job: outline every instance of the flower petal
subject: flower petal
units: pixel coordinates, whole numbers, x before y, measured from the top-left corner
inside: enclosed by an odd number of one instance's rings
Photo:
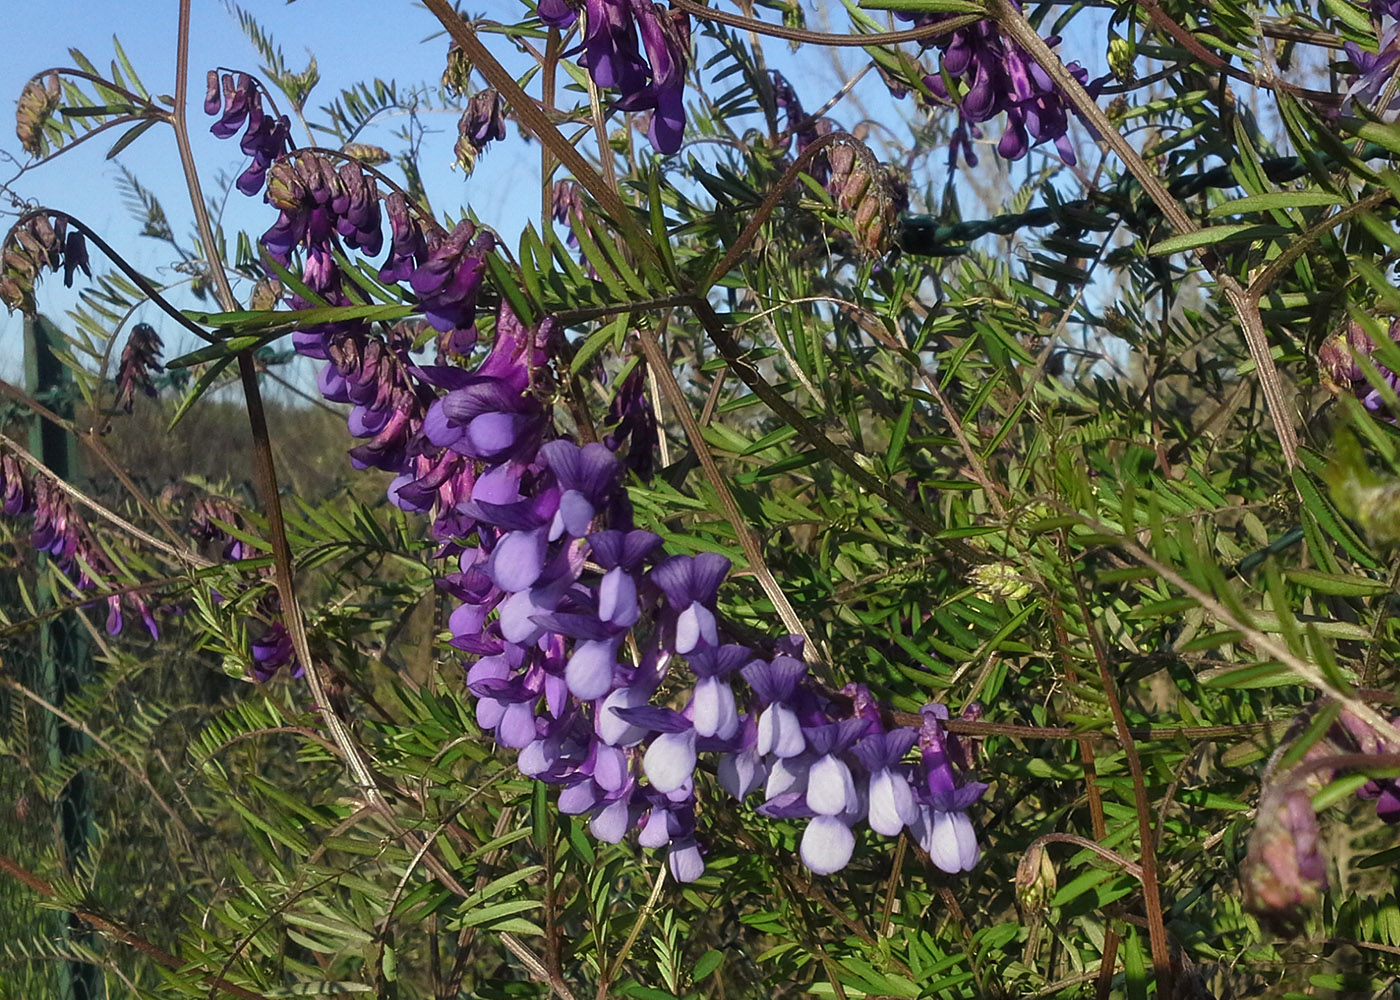
[[[854,834],[844,823],[832,816],[818,816],[809,823],[802,837],[800,852],[803,863],[815,874],[826,875],[844,868],[851,858],[855,844]]]

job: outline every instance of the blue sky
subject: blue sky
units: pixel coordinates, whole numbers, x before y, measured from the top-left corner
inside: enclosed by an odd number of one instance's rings
[[[420,6],[360,0],[305,0],[292,4],[254,0],[245,6],[282,47],[290,67],[302,69],[312,47],[323,79],[309,102],[316,109],[358,80],[395,79],[402,86],[438,80],[447,43],[434,18]],[[78,47],[96,66],[105,67],[113,57],[112,37],[115,33],[149,91],[159,93],[172,91],[176,4],[106,0],[98,3],[54,0],[41,5],[18,5],[9,15],[5,59],[0,61],[0,92],[6,96],[0,151],[19,157],[10,108],[31,73],[53,66],[73,66],[67,47]],[[104,158],[111,142],[102,137],[24,175],[13,186],[21,196],[74,214],[99,231],[144,271],[169,281],[172,253],[166,245],[141,236],[122,199],[117,167]],[[538,147],[527,148],[516,138],[486,153],[469,179],[449,168],[456,134],[454,114],[430,113],[423,120],[436,133],[425,145],[426,182],[440,210],[455,211],[469,203],[511,238],[539,205]],[[232,13],[220,3],[196,0],[192,22],[190,87],[192,140],[206,191],[218,192],[220,172],[233,177],[244,163],[235,140],[221,142],[209,134],[202,108],[205,69],[220,65],[257,71],[260,61]],[[119,161],[159,194],[177,232],[184,238],[189,230],[188,201],[170,129],[156,127],[119,155]],[[234,192],[229,198],[225,227],[261,233],[276,217],[267,205]],[[18,378],[21,319],[0,310],[0,376]],[[41,308],[58,317],[73,300],[58,281],[49,279],[39,289]],[[387,145],[403,119],[387,116],[361,138]],[[518,3],[480,4],[487,15],[516,16]],[[14,162],[0,163],[0,179],[15,174]],[[190,347],[173,331],[171,350]],[[147,306],[163,333],[171,325]]]
[[[395,79],[401,87],[438,81],[448,43],[433,15],[411,0],[249,0],[244,6],[283,48],[288,65],[300,70],[313,50],[323,79],[309,103],[316,110],[357,80]],[[50,0],[44,4],[15,5],[8,13],[6,59],[0,62],[0,88],[9,109],[32,72],[74,64],[66,49],[74,45],[99,67],[109,64],[115,33],[147,87],[155,94],[172,90],[176,2]],[[512,244],[525,221],[539,213],[539,148],[514,134],[488,151],[469,178],[450,168],[456,115],[432,112],[423,119],[433,133],[424,145],[425,181],[438,211],[456,214],[468,204]],[[168,246],[143,237],[122,200],[116,166],[104,158],[110,142],[101,137],[21,177],[13,187],[22,197],[69,212],[104,234],[142,270],[160,280],[173,280],[173,255]],[[221,172],[230,181],[245,163],[234,141],[220,142],[211,136],[201,109],[205,69],[219,65],[257,72],[260,60],[231,11],[215,0],[195,0],[191,42],[191,135],[206,192],[218,191]],[[170,130],[157,126],[120,154],[119,160],[160,196],[177,232],[188,246],[189,216],[183,180]],[[807,109],[819,107],[866,58],[859,49],[791,51],[784,41],[767,39],[765,58],[788,75]],[[896,111],[876,74],[870,72],[833,116],[848,124],[868,113],[909,136],[899,119],[911,111],[907,101]],[[233,192],[228,199],[224,226],[231,233],[241,228],[256,236],[276,217],[268,206]],[[20,318],[0,313],[0,377],[19,378]],[[517,20],[525,8],[516,0],[479,0],[466,6],[470,14],[507,21]],[[75,297],[52,278],[40,287],[39,302],[48,314],[60,319]],[[808,27],[846,30],[847,18],[837,5],[808,3]],[[150,306],[146,317],[166,336],[171,355],[199,346]],[[1102,36],[1092,29],[1080,35],[1088,43],[1069,54],[1102,73]],[[360,138],[396,148],[392,135],[404,120],[388,115]],[[20,156],[10,119],[0,130],[0,153]],[[523,69],[526,58],[504,44],[493,48],[512,68]],[[0,163],[0,180],[14,175],[14,161]],[[715,148],[700,145],[697,154],[713,157]],[[195,305],[175,295],[178,305]]]

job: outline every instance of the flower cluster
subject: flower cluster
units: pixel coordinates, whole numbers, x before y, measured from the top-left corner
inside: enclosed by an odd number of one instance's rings
[[[1310,746],[1295,767],[1276,775],[1266,774],[1256,824],[1240,874],[1246,904],[1254,912],[1283,927],[1297,923],[1303,911],[1320,899],[1328,884],[1320,826],[1313,804],[1313,796],[1339,775],[1332,763],[1337,755],[1392,756],[1400,752],[1400,729],[1393,725],[1383,732],[1344,709],[1325,735]],[[1393,778],[1372,778],[1356,790],[1358,798],[1376,802],[1377,817],[1387,824],[1400,823],[1400,782]],[[1292,728],[1299,734],[1304,730],[1309,718],[1303,715]]]
[[[726,641],[715,606],[730,561],[714,553],[666,554],[659,536],[636,527],[623,482],[627,470],[649,474],[657,432],[638,367],[619,385],[604,441],[581,443],[559,435],[548,406],[549,364],[561,331],[550,317],[530,326],[503,303],[496,309],[489,348],[472,368],[464,362],[477,343],[477,299],[494,239],[465,221],[449,234],[415,214],[397,192],[384,200],[392,237],[379,277],[411,287],[424,317],[447,343],[435,366],[414,362],[408,341],[375,335],[363,322],[325,323],[294,336],[299,352],[328,361],[319,381],[326,398],[352,404],[351,430],[373,440],[351,452],[356,464],[394,471],[389,498],[402,509],[427,514],[456,570],[438,583],[458,604],[448,620],[452,645],[474,659],[466,675],[479,723],[503,746],[517,750],[522,772],[560,787],[559,809],[586,817],[595,836],[615,843],[634,830],[641,845],[666,849],[676,879],[695,880],[705,867],[696,835],[696,773],[702,754],[710,759],[720,784],[741,801],[761,789],[765,816],[807,819],[800,855],[813,872],[834,872],[850,861],[858,822],[890,837],[907,828],[943,870],[958,873],[975,865],[979,849],[967,811],[986,786],[965,780],[969,751],[946,731],[947,709],[929,705],[915,727],[892,727],[864,688],[829,694],[809,677],[798,642],[786,639],[767,652]],[[337,240],[370,255],[382,250],[376,192],[353,168],[334,171],[319,157],[304,153],[276,161],[269,174],[268,199],[282,214],[262,240],[271,254],[286,262],[300,250],[305,284],[328,302],[348,301],[337,268]],[[268,676],[291,656],[285,631],[276,626],[253,645],[257,676]]]
[[[653,148],[666,155],[679,150],[686,120],[683,97],[690,47],[689,18],[683,12],[668,10],[649,0],[586,0],[584,7],[584,35],[579,60],[599,87],[617,89],[621,95],[614,107],[626,111],[652,110],[648,136]],[[556,28],[568,28],[578,19],[577,9],[565,0],[542,0],[537,9],[543,23]]]
[[[119,574],[107,552],[95,539],[89,527],[73,508],[68,495],[55,480],[44,474],[30,476],[17,456],[0,453],[0,511],[11,517],[31,516],[31,543],[36,550],[48,556],[58,570],[70,578],[73,597],[114,586]],[[136,592],[107,595],[106,631],[112,635],[120,634],[124,626],[124,608],[136,610],[153,639],[158,637],[158,629],[147,602]]]
[[[19,310],[26,313],[34,312],[34,285],[44,271],[63,271],[65,287],[71,287],[74,274],[80,269],[88,278],[92,274],[85,239],[80,231],[68,229],[69,220],[66,216],[56,215],[51,219],[42,213],[23,217],[7,234],[0,257],[0,302],[4,302],[10,311]]]
[[[484,451],[477,421],[497,434],[471,496],[458,510],[474,520],[477,544],[460,552],[459,570],[442,584],[461,604],[449,619],[453,645],[478,657],[467,674],[479,722],[502,746],[517,749],[523,773],[561,787],[560,810],[587,817],[594,836],[615,843],[634,829],[642,846],[667,849],[671,873],[681,882],[696,879],[705,868],[695,832],[696,774],[701,754],[712,756],[719,784],[740,801],[762,789],[764,816],[807,819],[799,853],[810,870],[823,875],[846,866],[855,847],[854,825],[863,821],[889,837],[909,828],[942,870],[968,871],[980,856],[967,810],[986,787],[961,778],[966,756],[945,728],[946,708],[927,707],[918,728],[888,728],[868,692],[854,686],[841,697],[826,694],[809,676],[797,641],[785,640],[771,653],[724,641],[714,603],[730,562],[719,554],[665,555],[659,536],[634,527],[622,487],[623,464],[607,444],[542,439],[543,414],[516,395],[472,386],[446,395],[428,421],[452,447]],[[904,761],[917,745],[919,761]]]
[[[145,323],[138,323],[132,330],[121,356],[116,377],[117,389],[116,406],[129,414],[133,409],[135,393],[139,390],[152,399],[157,396],[157,390],[152,380],[152,372],[160,372],[164,370],[159,358],[164,343],[153,327]]]
[[[1328,337],[1319,348],[1317,361],[1323,385],[1335,395],[1353,395],[1371,412],[1389,413],[1383,391],[1369,380],[1360,359],[1365,358],[1374,366],[1381,381],[1393,391],[1400,392],[1400,377],[1373,356],[1377,346],[1361,321],[1352,320]],[[1400,343],[1400,320],[1393,319],[1389,321],[1387,332],[1392,342]]]
[[[983,136],[979,126],[1004,113],[1007,125],[997,145],[997,153],[1007,160],[1019,160],[1033,147],[1049,140],[1065,164],[1074,165],[1077,159],[1068,137],[1069,109],[1050,77],[1026,52],[1010,40],[988,19],[930,40],[942,52],[938,71],[924,77],[923,83],[937,99],[958,109],[958,122],[950,149],[950,165],[960,153],[969,166],[978,163],[971,141]],[[1087,70],[1074,61],[1067,66],[1070,73],[1094,95],[1100,81],[1090,84]],[[919,24],[931,24],[954,15],[919,16]],[[1061,41],[1057,35],[1044,39],[1052,49]]]
[[[221,115],[210,131],[220,139],[230,138],[246,127],[240,143],[241,150],[253,160],[237,179],[236,186],[244,195],[251,195],[262,189],[267,170],[274,160],[291,147],[290,122],[287,116],[264,112],[262,89],[252,77],[244,73],[235,75],[209,70],[207,77],[207,88],[204,106],[207,115]]]
[[[491,141],[505,140],[506,136],[503,99],[493,87],[476,92],[469,100],[467,109],[460,118],[458,125],[459,136],[453,150],[458,164],[466,174],[471,172],[479,155]]]

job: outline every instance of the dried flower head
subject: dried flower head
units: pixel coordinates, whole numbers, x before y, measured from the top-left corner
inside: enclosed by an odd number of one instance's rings
[[[44,151],[44,128],[61,103],[61,91],[57,73],[49,73],[42,82],[38,79],[32,79],[27,82],[18,101],[16,113],[16,134],[23,149],[32,155],[38,156]]]
[[[133,328],[121,357],[116,378],[117,388],[116,406],[127,413],[132,413],[135,394],[139,390],[152,399],[156,397],[157,391],[152,379],[152,372],[160,372],[164,370],[159,358],[163,345],[161,339],[153,327],[145,323],[139,323]]]
[[[878,256],[884,253],[894,232],[898,214],[897,190],[894,178],[863,143],[850,139],[840,141],[828,149],[826,157],[829,169],[826,187],[833,197],[838,210],[852,219],[858,247],[869,255]]]
[[[0,253],[0,298],[11,311],[33,312],[35,307],[33,295],[35,283],[44,270],[56,271],[62,267],[66,285],[71,286],[73,275],[79,268],[90,277],[91,271],[85,241],[79,232],[68,232],[68,218],[62,215],[55,215],[51,221],[47,215],[37,214],[22,220],[11,229]]]

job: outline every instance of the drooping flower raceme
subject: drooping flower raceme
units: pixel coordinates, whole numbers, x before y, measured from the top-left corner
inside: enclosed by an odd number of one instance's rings
[[[924,77],[924,84],[936,99],[957,109],[958,122],[950,149],[950,165],[960,156],[972,166],[978,161],[971,142],[983,134],[979,126],[1004,113],[1007,124],[996,147],[1000,157],[1016,161],[1042,142],[1052,142],[1064,163],[1074,165],[1077,159],[1068,137],[1069,109],[1063,96],[1045,71],[1021,48],[1005,36],[991,20],[983,20],[952,32],[934,37],[929,43],[942,52],[938,71]],[[1094,95],[1098,82],[1090,83],[1087,69],[1072,61],[1067,70]],[[954,15],[920,15],[918,24],[931,24]],[[1052,49],[1061,42],[1057,35],[1044,39]]]
[[[648,139],[657,151],[668,155],[679,149],[686,120],[683,100],[690,45],[688,16],[647,0],[585,0],[583,42],[577,59],[598,86],[621,93],[615,107],[627,111],[652,111]],[[542,22],[561,29],[572,25],[578,17],[575,9],[560,0],[544,0],[537,9]]]
[[[362,321],[323,323],[293,335],[299,352],[325,361],[319,383],[326,398],[351,405],[350,430],[367,441],[350,453],[355,465],[392,471],[389,499],[404,510],[431,515],[441,554],[456,562],[438,586],[457,603],[448,620],[452,646],[470,658],[466,678],[480,726],[518,754],[522,772],[558,787],[560,811],[583,817],[598,838],[616,842],[633,830],[644,847],[665,848],[673,877],[689,882],[705,870],[696,824],[697,770],[713,766],[722,786],[741,800],[763,790],[763,815],[806,821],[799,853],[813,872],[832,873],[850,862],[862,823],[889,837],[909,828],[947,871],[965,871],[977,860],[968,808],[986,786],[965,782],[940,722],[947,709],[930,707],[923,730],[889,729],[869,693],[828,694],[809,676],[799,640],[780,639],[764,650],[730,641],[716,605],[730,562],[718,553],[667,554],[659,536],[636,527],[624,483],[626,473],[649,474],[657,432],[639,367],[620,386],[597,443],[562,437],[545,402],[561,330],[552,318],[527,323],[502,299],[491,317],[478,317],[478,299],[496,243],[490,233],[465,222],[448,234],[395,193],[380,204],[373,184],[353,164],[335,170],[317,154],[303,153],[277,160],[268,170],[268,199],[281,214],[262,239],[270,254],[290,266],[299,254],[305,286],[327,303],[350,304],[354,284],[338,270],[346,248],[372,255],[384,249],[379,227],[387,213],[392,233],[380,280],[406,285],[440,338],[438,364],[422,364],[398,327],[379,334]],[[631,18],[663,17],[652,5],[598,3],[588,4],[587,63],[613,82],[660,87],[672,78],[642,24],[650,65],[639,63]],[[275,625],[254,643],[255,672],[267,675],[291,658],[286,634]],[[293,309],[312,304],[292,295]]]

